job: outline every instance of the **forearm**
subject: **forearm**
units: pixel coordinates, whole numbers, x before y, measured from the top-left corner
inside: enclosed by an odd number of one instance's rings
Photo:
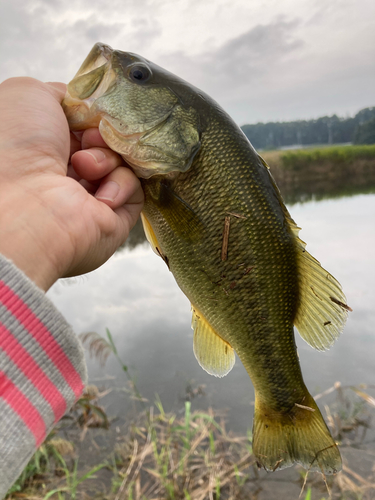
[[[0,499],[4,496],[9,488],[18,477],[36,449],[42,442],[56,423],[81,395],[86,379],[86,370],[82,347],[71,328],[42,291],[9,261],[0,255],[0,451]]]

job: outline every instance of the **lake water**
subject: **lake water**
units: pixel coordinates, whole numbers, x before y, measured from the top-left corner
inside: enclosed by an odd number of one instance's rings
[[[233,370],[224,379],[216,379],[202,370],[195,359],[192,348],[193,334],[190,326],[191,318],[189,302],[179,289],[163,261],[144,243],[132,249],[125,248],[116,253],[102,268],[81,278],[61,280],[47,293],[78,333],[93,331],[105,335],[105,328],[110,329],[122,360],[127,365],[140,393],[152,403],[158,393],[166,410],[182,410],[187,388],[204,386],[204,395],[193,399],[192,408],[228,408],[228,428],[243,433],[252,425],[253,385],[238,359]],[[324,391],[338,381],[344,385],[375,384],[375,271],[374,260],[375,238],[375,194],[367,194],[350,197],[294,204],[288,207],[297,224],[302,227],[301,238],[307,242],[307,249],[340,281],[346,294],[348,303],[352,308],[344,333],[330,350],[324,353],[314,351],[297,336],[297,343],[305,381],[312,394]],[[104,370],[94,361],[87,358],[90,380],[98,385],[124,387],[126,379],[115,359],[110,357]],[[132,406],[128,396],[123,391],[114,391],[104,400],[110,415],[128,415]]]

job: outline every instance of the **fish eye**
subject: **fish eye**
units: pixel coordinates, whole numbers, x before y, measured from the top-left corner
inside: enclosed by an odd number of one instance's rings
[[[143,65],[135,65],[130,68],[129,75],[131,79],[132,80],[136,83],[143,83],[147,81],[148,81],[151,76],[151,71],[147,66]]]

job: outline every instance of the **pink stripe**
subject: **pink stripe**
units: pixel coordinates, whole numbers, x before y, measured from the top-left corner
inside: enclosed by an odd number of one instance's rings
[[[0,324],[0,346],[13,362],[42,395],[51,406],[54,413],[56,422],[64,415],[66,408],[66,402],[62,395],[56,387],[46,375],[33,358],[27,351],[4,326]]]
[[[34,313],[4,282],[0,281],[0,293],[1,301],[4,305],[29,332],[32,336],[39,344],[54,364],[59,370],[63,377],[74,393],[78,400],[84,387],[81,378],[79,374],[68,357],[49,331]]]
[[[46,436],[46,427],[43,419],[40,414],[27,398],[3,372],[0,372],[0,392],[1,396],[13,410],[16,414],[17,413],[34,436],[37,448],[43,442]]]

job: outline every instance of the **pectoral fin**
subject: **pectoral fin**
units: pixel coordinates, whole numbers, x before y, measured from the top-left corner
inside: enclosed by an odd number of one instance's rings
[[[210,374],[218,377],[222,377],[228,374],[233,367],[235,362],[235,354],[233,349],[230,344],[223,340],[212,328],[199,312],[192,306],[193,315],[192,320],[192,327],[194,331],[194,336],[193,347],[196,358],[201,367]]]
[[[167,183],[161,182],[158,197],[154,202],[158,209],[165,219],[175,235],[189,241],[196,242],[200,240],[203,234],[204,229],[204,225],[192,207],[176,194],[170,186]]]
[[[155,234],[150,223],[146,217],[142,212],[141,214],[141,218],[145,235],[152,249],[156,254],[160,256],[160,247],[159,245]]]

